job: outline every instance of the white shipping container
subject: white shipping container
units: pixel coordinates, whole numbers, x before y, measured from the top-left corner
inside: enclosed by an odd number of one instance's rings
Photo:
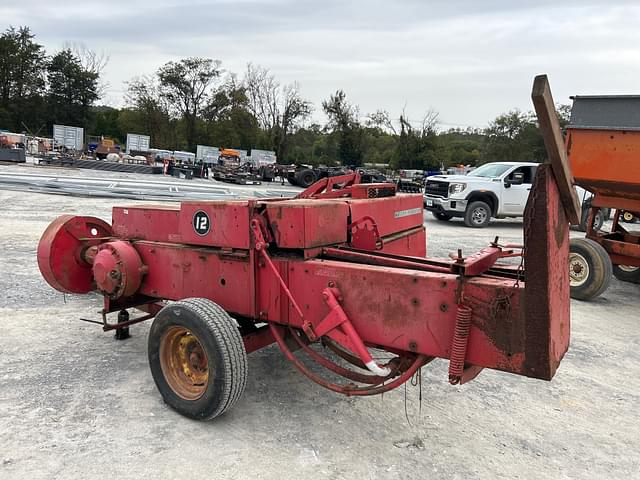
[[[128,154],[132,151],[149,151],[150,143],[150,136],[130,133],[127,133],[126,146],[126,153]]]
[[[63,146],[70,150],[82,151],[83,147],[84,133],[83,128],[61,125],[53,125],[53,136],[56,146]]]
[[[202,160],[206,163],[216,163],[219,157],[220,151],[218,147],[201,145],[197,145],[196,158],[198,160]]]
[[[273,151],[260,150],[256,149],[252,149],[251,154],[248,161],[249,161],[255,166],[268,165],[275,164],[277,161],[276,153]]]

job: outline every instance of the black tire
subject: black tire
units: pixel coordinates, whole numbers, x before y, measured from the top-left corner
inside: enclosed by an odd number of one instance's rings
[[[154,319],[148,338],[148,354],[151,371],[157,387],[166,403],[182,415],[199,420],[209,420],[223,414],[235,404],[244,392],[247,376],[247,357],[243,341],[236,323],[222,308],[210,300],[202,298],[190,298],[170,304],[162,309]],[[167,338],[185,329],[188,331],[177,340],[180,345],[184,338],[195,338],[199,348],[206,356],[191,360],[194,354],[192,349],[189,356],[189,362],[197,361],[202,363],[202,370],[206,362],[206,380],[199,384],[194,383],[192,388],[201,389],[202,393],[186,396],[179,393],[169,384],[187,384],[184,368],[195,368],[192,364],[182,368],[182,375],[179,368],[168,368],[176,364],[161,359],[161,355],[166,359]],[[163,361],[167,371],[163,370]]]
[[[622,281],[634,283],[640,283],[640,267],[636,267],[623,265],[613,265],[613,275],[618,279]]]
[[[584,206],[582,211],[581,220],[578,229],[583,232],[587,232],[587,224],[589,213],[590,207],[590,203]],[[597,231],[601,230],[605,220],[605,214],[602,209],[597,209],[594,221],[594,225],[593,230]]]
[[[570,280],[570,294],[572,298],[582,300],[590,300],[602,294],[608,287],[611,279],[613,267],[609,256],[605,249],[598,243],[590,239],[582,238],[570,240],[569,270]]]
[[[453,217],[443,212],[432,212],[433,217],[440,221],[444,221],[442,222],[448,221]]]
[[[295,186],[299,186],[295,177],[296,176],[287,176],[287,180],[291,185]]]
[[[298,185],[304,188],[311,186],[317,179],[316,175],[314,171],[310,169],[303,169],[295,173],[295,177]]]
[[[490,206],[486,203],[482,201],[474,201],[467,206],[464,218],[464,222],[467,227],[478,228],[484,228],[490,223],[492,212]]]

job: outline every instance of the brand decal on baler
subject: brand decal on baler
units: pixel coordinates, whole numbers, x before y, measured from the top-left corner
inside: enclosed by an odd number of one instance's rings
[[[210,219],[207,213],[201,210],[199,210],[194,214],[193,219],[193,227],[195,231],[198,235],[203,236],[209,233],[210,229]]]
[[[422,212],[422,208],[412,208],[414,209],[400,210],[395,212],[394,214],[394,218],[400,218],[412,215],[418,214]]]

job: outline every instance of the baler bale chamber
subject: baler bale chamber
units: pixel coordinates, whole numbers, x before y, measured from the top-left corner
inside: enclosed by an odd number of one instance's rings
[[[246,355],[275,342],[298,370],[319,385],[339,393],[356,396],[378,394],[400,386],[436,357],[449,360],[448,382],[460,385],[474,378],[484,367],[550,381],[569,345],[569,281],[566,272],[569,248],[568,223],[576,214],[564,151],[558,150],[557,137],[546,136],[551,163],[539,167],[525,215],[524,245],[502,245],[497,237],[481,251],[471,255],[453,245],[451,259],[427,258],[421,194],[397,194],[395,184],[361,184],[358,173],[322,179],[292,199],[183,202],[180,206],[114,207],[111,225],[94,217],[61,216],[46,229],[38,248],[38,262],[44,278],[59,291],[77,293],[100,292],[104,295],[103,329],[121,331],[138,322],[153,318],[148,341],[148,358],[153,377],[165,401],[183,415],[200,419],[215,418],[231,408],[243,393],[247,377]],[[535,78],[533,98],[542,124],[560,134],[546,77]],[[308,367],[313,361],[331,373],[327,377]],[[108,321],[107,314],[118,312],[118,323]],[[144,313],[132,319],[127,311],[135,309]],[[372,354],[372,348],[386,352],[382,359]],[[501,263],[501,259],[515,257],[516,263]]]
[[[640,212],[640,95],[616,95],[612,96],[573,96],[572,116],[566,134],[566,148],[576,184],[593,194],[585,239],[572,239],[570,265],[571,291],[574,298],[585,300],[595,298],[607,289],[612,272],[619,280],[640,283],[640,232],[632,232],[631,227],[621,224],[626,212],[636,218]],[[604,208],[616,210],[609,231],[597,231],[594,227],[594,221],[597,211]]]

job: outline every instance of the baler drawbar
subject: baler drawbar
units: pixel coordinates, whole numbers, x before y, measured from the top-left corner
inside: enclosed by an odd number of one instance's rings
[[[460,384],[473,379],[484,367],[546,380],[551,380],[569,344],[569,280],[566,274],[569,249],[569,187],[557,179],[559,169],[567,169],[566,157],[550,155],[552,163],[539,166],[525,214],[524,245],[500,245],[498,237],[476,254],[466,256],[459,249],[447,259],[427,258],[421,194],[396,194],[395,184],[362,184],[357,173],[320,180],[293,199],[182,202],[181,206],[114,206],[111,225],[95,217],[62,215],[44,233],[38,247],[38,264],[46,281],[59,291],[80,294],[98,290],[104,297],[102,328],[121,332],[140,321],[154,318],[149,334],[148,353],[153,378],[167,404],[188,417],[204,419],[220,416],[241,397],[247,378],[246,355],[275,342],[299,371],[321,386],[346,395],[372,395],[403,385],[421,367],[436,358],[449,359],[449,383]],[[545,76],[535,81],[547,89],[541,100],[548,115],[553,108]],[[328,378],[317,373],[299,353],[330,371]],[[107,313],[119,312],[118,323],[107,323]],[[521,257],[519,264],[502,264],[501,258]],[[373,358],[371,348],[387,352],[382,360]],[[128,308],[146,312],[130,320]]]

